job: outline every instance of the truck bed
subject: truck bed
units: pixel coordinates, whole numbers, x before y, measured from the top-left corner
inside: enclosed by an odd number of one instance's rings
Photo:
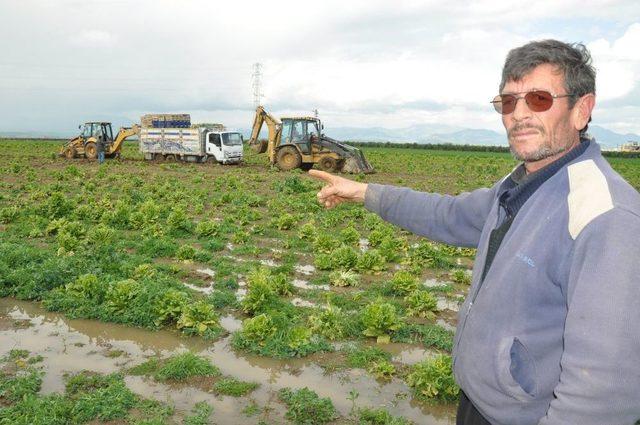
[[[139,135],[140,143],[140,151],[143,153],[154,153],[181,155],[190,155],[201,156],[205,154],[200,139],[200,133],[198,129],[180,128],[142,128]]]

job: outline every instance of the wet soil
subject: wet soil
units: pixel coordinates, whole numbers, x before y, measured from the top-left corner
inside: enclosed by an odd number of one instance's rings
[[[174,406],[177,416],[186,416],[197,402],[204,401],[213,406],[216,424],[257,424],[261,419],[271,423],[286,423],[284,416],[285,408],[277,399],[277,390],[286,387],[299,388],[308,387],[323,397],[329,397],[343,417],[348,417],[352,402],[346,398],[353,389],[360,394],[355,404],[359,407],[384,407],[394,415],[402,415],[418,424],[435,425],[453,424],[455,411],[452,405],[429,405],[413,400],[409,389],[403,381],[394,378],[388,381],[377,381],[360,369],[330,368],[320,366],[344,361],[340,353],[323,353],[305,358],[284,361],[237,353],[231,350],[229,336],[214,343],[197,338],[189,338],[170,331],[152,331],[96,321],[68,319],[59,314],[45,311],[38,304],[0,297],[0,357],[13,348],[25,349],[42,356],[45,373],[41,393],[64,392],[63,374],[88,370],[101,373],[124,372],[154,356],[166,357],[187,350],[208,358],[226,375],[240,380],[261,383],[260,387],[245,397],[216,396],[201,383],[192,385],[159,383],[148,377],[127,375],[125,381],[130,389],[143,397],[155,399]],[[405,344],[389,344],[382,348],[392,353],[394,361],[409,365],[431,355],[430,351]],[[240,322],[232,316],[226,316],[220,321],[229,332],[239,328]],[[260,414],[249,417],[242,410],[254,402],[260,407]],[[14,327],[15,321],[28,322],[31,326]]]

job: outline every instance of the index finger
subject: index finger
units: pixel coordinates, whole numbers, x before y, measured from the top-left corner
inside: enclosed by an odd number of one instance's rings
[[[327,172],[312,169],[308,171],[309,175],[314,178],[325,182],[331,184],[335,183],[337,180],[337,176],[335,176]]]

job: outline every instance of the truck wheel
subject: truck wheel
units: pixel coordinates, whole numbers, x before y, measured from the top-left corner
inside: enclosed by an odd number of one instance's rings
[[[297,168],[301,167],[302,160],[300,155],[296,148],[292,146],[285,146],[278,151],[276,159],[276,163],[279,169],[284,171],[288,171]]]
[[[73,159],[76,157],[77,153],[75,148],[71,146],[65,150],[64,155],[66,158],[67,159]]]
[[[165,160],[168,162],[176,162],[176,156],[172,154],[169,154],[165,156]]]
[[[333,172],[337,170],[338,166],[338,161],[335,159],[331,157],[325,157],[320,160],[318,164],[320,169],[324,171],[331,172]]]
[[[154,153],[152,157],[154,161],[159,162],[163,162],[165,160],[164,156],[160,153]]]
[[[97,158],[97,149],[95,143],[91,142],[90,142],[85,145],[85,154],[86,158],[93,160]]]
[[[214,165],[218,163],[218,162],[215,157],[215,156],[211,155],[213,156],[209,156],[206,161],[208,165],[209,164]]]

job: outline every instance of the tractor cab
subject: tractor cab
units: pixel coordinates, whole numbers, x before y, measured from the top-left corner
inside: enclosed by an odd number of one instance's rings
[[[282,124],[281,145],[290,144],[296,145],[302,153],[308,155],[312,153],[312,143],[320,140],[322,125],[319,119],[311,117],[289,117],[281,119]]]
[[[81,130],[80,136],[86,141],[90,138],[94,138],[97,140],[99,136],[102,136],[104,141],[107,143],[113,142],[114,139],[111,124],[110,122],[87,122],[82,126],[78,126]]]

